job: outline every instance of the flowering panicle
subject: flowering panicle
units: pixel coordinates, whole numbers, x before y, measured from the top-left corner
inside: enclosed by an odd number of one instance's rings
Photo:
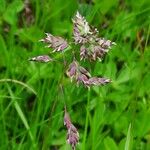
[[[47,36],[39,41],[49,44],[48,45],[47,47],[49,48],[53,48],[54,49],[53,52],[57,52],[62,51],[68,47],[68,44],[66,40],[65,40],[61,37],[53,36],[53,35],[49,33],[45,33],[46,35]]]
[[[78,11],[73,19],[72,18],[73,24],[73,35],[74,43],[79,45],[80,47],[80,60],[84,60],[86,59],[91,61],[95,61],[98,59],[102,59],[104,56],[109,50],[113,45],[116,45],[116,43],[109,40],[107,40],[98,36],[98,30],[95,28],[90,26],[89,24],[83,16],[82,17]],[[93,86],[104,85],[111,82],[111,80],[106,78],[96,77],[97,76],[92,77],[90,73],[83,67],[79,64],[77,60],[74,57],[74,60],[70,64],[67,71],[66,72],[67,76],[70,77],[71,81],[73,80],[78,84],[80,83],[89,88],[89,87]],[[42,42],[46,43],[48,48],[52,48],[54,50],[51,52],[61,52],[65,50],[66,48],[70,47],[66,40],[61,37],[55,36],[49,33],[46,33],[46,37],[40,40]],[[67,142],[71,145],[72,149],[72,150],[76,150],[76,146],[79,141],[79,134],[76,128],[72,123],[68,113],[67,112],[65,107],[64,124],[67,129]],[[34,57],[29,59],[30,61],[43,62],[45,63],[48,62],[56,60],[51,58],[47,55],[42,55],[40,56]],[[76,52],[75,50],[74,53]]]
[[[73,34],[74,36],[74,40],[76,44],[81,44],[80,53],[80,57],[81,61],[83,59],[95,60],[94,61],[98,58],[101,59],[104,55],[104,54],[108,52],[112,45],[115,45],[115,43],[110,41],[103,38],[98,38],[98,32],[96,28],[94,28],[90,27],[88,23],[85,19],[85,18],[80,15],[78,11],[77,13],[74,19],[73,18],[74,30]]]
[[[71,145],[72,149],[73,150],[77,149],[76,148],[77,143],[78,145],[79,139],[79,134],[76,128],[72,123],[69,115],[66,110],[66,108],[65,108],[64,123],[65,127],[66,125],[67,131],[67,142]]]
[[[72,18],[74,28],[73,29],[73,33],[75,44],[83,44],[87,43],[91,41],[91,37],[94,36],[92,37],[97,37],[98,30],[97,29],[90,26],[89,25],[85,18],[82,16],[81,16],[79,12],[77,12],[75,17],[74,18],[73,20]]]
[[[95,61],[98,57],[98,59],[102,59],[104,55],[108,52],[112,45],[115,45],[115,43],[110,41],[111,40],[107,40],[103,38],[97,38],[92,40],[90,44],[82,45],[80,49],[80,57],[81,61],[83,58],[84,60],[87,59]]]
[[[77,61],[73,61],[69,66],[68,71],[67,69],[67,74],[71,79],[72,82],[72,79],[76,79],[75,80],[78,84],[81,83],[85,85],[87,87],[89,87],[93,85],[104,85],[112,81],[110,79],[95,77],[91,77],[91,75],[86,69],[79,65]]]

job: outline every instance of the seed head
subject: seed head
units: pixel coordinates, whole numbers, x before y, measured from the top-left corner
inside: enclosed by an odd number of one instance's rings
[[[85,84],[88,79],[91,75],[90,74],[86,69],[79,65],[77,61],[73,61],[69,66],[68,70],[67,71],[67,75],[71,78],[71,82],[73,78],[78,84],[81,83]]]
[[[100,85],[104,85],[112,81],[109,79],[96,77],[92,77],[90,78],[89,79],[86,85],[88,87],[92,85],[96,85],[96,86]]]
[[[45,63],[51,61],[52,61],[54,60],[47,55],[41,55],[39,56],[33,57],[28,60],[30,61],[43,62]]]
[[[103,38],[99,38],[98,35],[98,30],[96,28],[89,26],[89,25],[85,18],[78,13],[80,12],[77,12],[77,13],[73,20],[74,27],[73,36],[75,37],[73,37],[76,44],[80,44],[81,45],[80,50],[80,60],[85,59],[93,60],[95,61],[98,57],[98,59],[102,59],[104,55],[108,52],[112,45],[115,45],[115,43],[110,41]]]
[[[49,44],[48,45],[47,47],[49,48],[53,48],[54,49],[53,52],[57,52],[62,51],[69,46],[68,45],[68,44],[66,40],[65,40],[61,37],[53,36],[53,35],[49,33],[45,33],[46,35],[47,36],[39,41]]]
[[[95,77],[91,77],[91,75],[84,67],[80,66],[78,62],[77,61],[73,61],[69,66],[69,69],[67,71],[67,75],[71,78],[71,82],[73,78],[77,83],[77,84],[81,83],[87,87],[89,87],[93,85],[104,85],[110,82],[111,82],[110,79]]]
[[[69,77],[71,78],[71,82],[72,80],[72,79],[76,77],[77,72],[78,68],[78,63],[75,61],[73,61],[69,66],[69,67],[66,73],[68,76]]]
[[[77,143],[78,145],[79,139],[79,134],[76,128],[72,123],[70,119],[70,117],[67,111],[66,112],[66,108],[65,108],[64,123],[65,127],[66,125],[67,131],[67,140],[68,144],[70,144],[72,148],[72,150],[75,150]]]
[[[91,61],[95,61],[97,59],[102,59],[107,52],[108,52],[112,45],[114,45],[117,43],[112,42],[109,40],[107,40],[103,38],[95,38],[97,39],[92,39],[94,40],[90,42],[92,43],[89,43],[85,45],[85,44],[80,47],[80,57],[81,61],[82,59],[86,60],[84,59],[89,59]]]
[[[92,30],[85,18],[83,16],[82,17],[78,11],[73,19],[73,26],[74,24],[73,35],[75,37],[73,37],[76,44],[84,44],[88,42],[89,42],[90,38],[92,34],[95,34],[95,30],[97,33],[97,31],[95,28],[93,33]]]

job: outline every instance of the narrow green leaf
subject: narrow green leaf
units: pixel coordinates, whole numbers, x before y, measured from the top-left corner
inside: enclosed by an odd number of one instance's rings
[[[128,130],[127,137],[125,145],[125,150],[130,150],[131,146],[130,147],[131,143],[131,124],[130,122]]]
[[[8,89],[13,101],[14,105],[15,108],[19,116],[22,121],[22,122],[24,125],[26,129],[29,134],[29,136],[33,144],[33,147],[36,147],[36,144],[32,133],[30,129],[30,127],[26,118],[18,102],[14,99],[14,95],[10,87],[8,85]]]

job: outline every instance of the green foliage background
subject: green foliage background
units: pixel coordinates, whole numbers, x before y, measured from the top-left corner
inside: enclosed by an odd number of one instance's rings
[[[85,150],[150,150],[150,52],[150,0],[95,0],[91,1],[77,0],[31,0],[31,5],[34,21],[33,23],[27,24],[26,19],[23,15],[24,9],[24,1],[18,0],[0,0],[0,96],[0,149],[21,150],[31,149],[44,150],[61,150],[72,149],[66,142],[66,130],[63,124],[63,115],[64,101],[66,104],[73,123],[78,128],[80,135],[80,142],[76,149]],[[49,53],[49,49],[43,47],[45,46],[37,41],[44,37],[44,32],[49,32],[55,35],[59,35],[71,40],[72,38],[72,24],[71,19],[75,14],[78,9],[90,24],[98,28],[101,36],[116,42],[117,44],[108,54],[102,62],[82,64],[86,67],[90,67],[90,71],[94,75],[109,77],[113,82],[103,87],[94,87],[89,91],[82,86],[78,87],[65,76],[63,64],[54,62],[46,64],[34,63],[28,62],[28,58],[34,56]],[[63,92],[59,89],[61,84],[63,87]]]

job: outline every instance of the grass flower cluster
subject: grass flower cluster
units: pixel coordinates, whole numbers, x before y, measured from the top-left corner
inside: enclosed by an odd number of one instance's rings
[[[149,18],[150,10],[150,0],[125,1],[107,0],[43,0],[0,0],[0,134],[0,150],[24,150],[28,149],[35,150],[99,150],[150,150],[150,94],[150,83],[150,22]]]
[[[116,45],[116,43],[106,39],[98,37],[98,30],[95,28],[90,26],[84,17],[83,17],[78,11],[73,19],[72,18],[73,24],[73,41],[75,45],[79,44],[80,48],[80,61],[87,59],[88,60],[92,63],[92,61],[96,61],[98,59],[102,59],[104,55],[108,52],[112,45]],[[104,85],[112,81],[110,79],[92,76],[91,75],[85,68],[81,66],[75,57],[76,56],[73,56],[73,60],[68,67],[66,73],[71,80],[75,80],[75,82],[79,85],[80,83],[89,88],[93,85]],[[46,33],[46,37],[40,40],[42,42],[46,43],[48,48],[52,48],[53,49],[52,53],[59,52],[63,52],[69,45],[69,43],[65,39],[61,37],[55,36],[49,33]],[[67,129],[67,140],[68,142],[71,146],[73,150],[75,150],[76,144],[78,143],[79,139],[79,134],[77,130],[71,122],[69,115],[65,107],[65,111],[64,124]],[[46,63],[50,61],[53,61],[53,58],[50,58],[49,55],[41,55],[43,56],[39,56],[28,59],[31,61],[44,62]]]

